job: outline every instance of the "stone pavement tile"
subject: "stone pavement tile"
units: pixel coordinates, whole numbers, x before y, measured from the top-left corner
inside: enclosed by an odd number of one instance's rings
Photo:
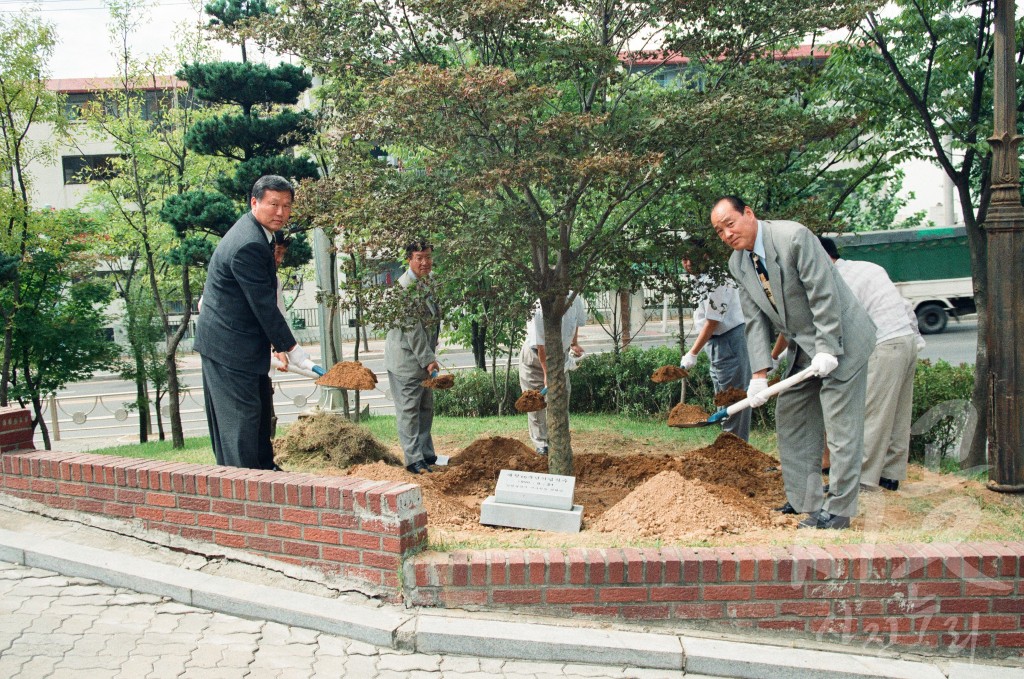
[[[509,660],[504,663],[502,670],[506,674],[520,674],[524,675],[539,674],[552,674],[557,673],[557,676],[563,676],[563,668],[568,664],[561,662],[548,662]]]
[[[267,622],[262,631],[261,643],[270,643],[286,645],[296,644],[305,645],[312,645],[316,643],[316,638],[319,632],[313,630],[291,627],[275,622]]]
[[[179,679],[186,669],[184,663],[184,659],[174,658],[161,658],[154,666],[153,671],[144,679]]]
[[[180,679],[239,679],[240,676],[249,676],[244,674],[237,668],[211,668],[188,667]]]
[[[1024,679],[1024,669],[1020,668],[991,665],[957,661],[953,661],[947,666],[948,679]]]
[[[30,658],[23,656],[15,656],[6,654],[0,656],[0,676],[5,677],[17,677],[21,668]]]
[[[347,651],[349,655],[377,656],[380,655],[382,649],[367,643],[358,641],[354,641],[350,643]],[[390,651],[392,649],[385,649]]]
[[[146,677],[153,671],[154,665],[158,662],[158,658],[141,656],[130,655],[122,664],[118,673],[112,676],[111,679],[138,679]]]
[[[627,671],[625,675],[629,679],[681,679],[685,676],[688,679],[700,679],[697,675],[693,675],[682,671],[650,669],[633,669]]]
[[[377,665],[379,670],[386,670],[398,672],[410,672],[415,670],[434,671],[439,669],[442,657],[438,655],[416,654],[382,654]]]
[[[362,655],[350,656],[346,660],[342,671],[339,676],[348,677],[374,677],[376,674],[376,665],[378,658],[373,656]]]
[[[32,620],[28,627],[24,628],[26,633],[50,634],[58,634],[63,622],[72,616],[66,615],[55,615],[51,613],[44,613]]]
[[[442,679],[443,674],[439,671],[429,671],[414,670],[407,674],[408,679]]]
[[[199,645],[192,653],[186,664],[189,669],[198,668],[215,668],[220,666],[224,658],[224,653],[227,649],[223,646],[205,643],[201,639]]]
[[[264,668],[251,668],[247,674],[245,675],[246,679],[292,679],[292,675],[285,675],[279,670]],[[203,678],[198,676],[193,679],[201,679]],[[296,674],[295,679],[301,679]]]
[[[579,664],[566,664],[563,669],[564,675],[575,677],[598,677],[602,679],[625,677],[630,677],[628,668],[608,666]]]
[[[61,657],[68,651],[75,647],[82,637],[64,634],[41,634],[28,632],[21,635],[7,652],[13,655],[30,657],[37,656]]]
[[[443,656],[439,668],[442,672],[465,673],[477,672],[481,671],[480,660],[476,658],[459,656]]]
[[[20,679],[44,679],[52,674],[59,658],[55,657],[50,657],[38,656],[28,660],[22,667],[20,671],[16,676]]]
[[[347,648],[350,642],[346,638],[325,634],[320,634],[317,638],[317,650],[316,654],[318,658],[335,656],[336,657],[343,657],[348,655]]]
[[[496,673],[483,671],[479,672],[460,673],[448,672],[441,673],[444,679],[494,679],[502,676],[500,672]]]

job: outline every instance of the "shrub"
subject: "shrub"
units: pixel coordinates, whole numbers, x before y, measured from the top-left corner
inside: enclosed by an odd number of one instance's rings
[[[912,418],[911,459],[916,462],[925,462],[930,466],[938,468],[942,458],[951,458],[959,464],[970,445],[970,432],[977,423],[977,415],[971,400],[974,383],[974,366],[967,364],[953,366],[941,359],[933,365],[928,359],[919,360],[915,371]]]
[[[458,416],[471,417],[494,416],[499,415],[499,400],[496,396],[492,381],[492,373],[477,369],[458,371],[452,389],[435,391],[435,414],[442,416]],[[513,403],[521,394],[517,368],[513,367],[510,372],[508,394],[500,413],[505,415],[514,413]],[[499,369],[497,376],[499,391],[504,389],[505,369]]]

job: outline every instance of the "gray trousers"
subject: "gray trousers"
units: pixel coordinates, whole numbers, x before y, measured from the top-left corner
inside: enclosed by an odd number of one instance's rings
[[[206,414],[216,461],[220,465],[257,469],[272,469],[274,465],[271,438],[272,399],[273,395],[270,377],[265,373],[252,373],[235,370],[201,355],[202,376]]]
[[[530,389],[541,391],[544,387],[544,375],[539,356],[536,351],[524,344],[520,355],[519,376],[520,386],[523,391]],[[548,434],[546,418],[546,408],[539,411],[527,413],[529,433],[531,440],[536,447],[540,448],[548,446]],[[571,385],[567,372],[566,377],[567,396],[571,395]]]
[[[787,499],[798,513],[809,513],[824,509],[832,514],[850,517],[856,516],[864,445],[864,418],[867,369],[866,363],[850,379],[843,381],[829,376],[809,379],[779,394],[776,406],[776,427],[783,478]],[[826,500],[823,494],[821,467],[826,431],[828,445],[831,452],[830,493]],[[806,354],[797,350],[790,375],[810,364]]]
[[[868,362],[864,455],[860,482],[868,486],[877,486],[880,479],[906,480],[910,442],[913,390],[917,353],[914,335],[906,335],[885,341],[877,345]]]
[[[745,336],[745,325],[741,324],[727,332],[709,339],[704,349],[710,360],[710,373],[715,391],[720,392],[730,387],[745,390],[751,379],[751,372]],[[751,416],[751,409],[748,408],[726,419],[722,429],[745,440],[749,439]]]
[[[399,376],[388,370],[389,384],[395,406],[397,430],[400,444],[403,451],[406,467],[422,460],[432,464],[436,457],[431,434],[433,415],[433,391],[421,386],[421,382],[427,377],[409,377]]]

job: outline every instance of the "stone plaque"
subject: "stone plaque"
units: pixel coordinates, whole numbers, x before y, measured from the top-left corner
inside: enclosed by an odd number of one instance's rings
[[[495,496],[488,496],[481,505],[481,515],[480,522],[485,525],[489,525],[567,533],[577,533],[581,531],[583,507],[578,504],[566,510],[496,502]]]
[[[521,505],[569,511],[573,509],[573,498],[575,477],[504,469],[500,471],[495,491],[495,501],[502,504]]]

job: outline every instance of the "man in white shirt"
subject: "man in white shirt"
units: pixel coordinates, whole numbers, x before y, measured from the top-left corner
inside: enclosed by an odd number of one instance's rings
[[[683,355],[679,366],[690,371],[697,362],[697,357],[702,350],[706,351],[710,360],[710,373],[716,394],[730,387],[744,390],[751,380],[751,372],[745,337],[744,318],[737,287],[733,279],[728,279],[720,285],[711,289],[713,284],[710,277],[704,273],[708,257],[701,242],[694,240],[694,245],[702,250],[697,262],[688,257],[682,260],[685,269],[694,279],[696,289],[704,291],[693,313],[693,322],[697,336],[688,352]],[[752,410],[746,409],[726,419],[722,429],[748,441]]]
[[[918,331],[916,317],[883,268],[873,263],[841,259],[834,240],[827,238],[819,238],[843,279],[876,325],[876,344],[868,362],[864,438],[864,454],[860,482],[862,487],[873,490],[880,488],[895,491],[906,476],[909,452],[914,380],[918,352],[925,344]]]
[[[526,337],[521,351],[519,372],[520,386],[523,391],[530,389],[539,391],[547,386],[546,350],[544,336],[544,320],[539,300],[535,304],[534,316],[527,322]],[[571,353],[574,358],[580,357],[585,351],[578,343],[578,328],[586,324],[587,314],[581,297],[577,294],[570,307],[563,316],[561,322],[561,334],[563,346],[566,350],[565,361]],[[537,453],[542,456],[548,453],[546,409],[528,413],[529,434]],[[566,384],[567,393],[572,389],[567,375]]]

